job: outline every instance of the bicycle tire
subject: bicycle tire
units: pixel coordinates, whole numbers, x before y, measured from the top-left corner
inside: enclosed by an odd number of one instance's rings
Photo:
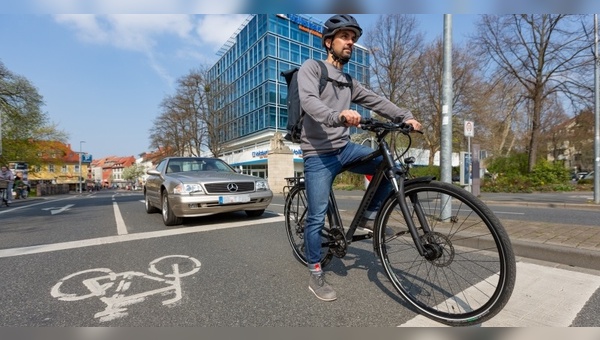
[[[294,255],[297,260],[307,267],[308,264],[305,253],[304,232],[304,225],[308,210],[307,205],[305,186],[295,186],[290,190],[285,202],[284,211],[286,233]],[[332,217],[328,211],[322,234],[322,250],[320,264],[323,269],[332,261],[333,254],[329,249],[330,235],[329,230],[331,225]]]
[[[437,258],[427,259],[419,254],[407,227],[396,198],[393,194],[385,201],[375,223],[374,244],[387,276],[400,295],[423,315],[444,324],[454,326],[466,326],[481,323],[493,317],[503,309],[512,294],[516,277],[516,267],[514,255],[509,238],[499,219],[481,200],[463,189],[452,184],[436,181],[406,183],[405,194],[411,216],[417,227],[419,236],[431,248],[438,250]],[[432,232],[425,236],[415,213],[415,207],[409,199],[417,196]]]

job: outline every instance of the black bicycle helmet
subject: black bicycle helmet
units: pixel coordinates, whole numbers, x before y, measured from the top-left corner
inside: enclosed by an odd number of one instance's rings
[[[326,38],[331,38],[341,29],[349,29],[354,31],[356,35],[356,39],[358,40],[362,34],[362,30],[356,19],[352,16],[348,14],[336,14],[328,19],[324,24],[325,28],[322,35],[322,41],[323,47],[326,47],[325,42]]]

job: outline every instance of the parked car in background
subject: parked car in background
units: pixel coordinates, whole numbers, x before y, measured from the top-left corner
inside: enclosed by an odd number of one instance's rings
[[[572,173],[571,178],[572,176],[572,180],[577,181],[581,179],[586,175],[589,173],[585,171],[580,171],[582,172],[576,172]]]
[[[593,180],[594,178],[594,171],[590,171],[592,172],[587,173],[580,178],[579,180]]]
[[[257,217],[262,215],[272,200],[273,194],[268,185],[267,180],[259,177],[241,174],[228,164],[217,158],[189,157],[169,157],[161,160],[155,168],[147,171],[148,177],[143,189],[145,202],[145,208],[147,213],[161,212],[163,221],[166,226],[180,225],[185,217],[195,217],[235,211],[244,211],[250,217]]]

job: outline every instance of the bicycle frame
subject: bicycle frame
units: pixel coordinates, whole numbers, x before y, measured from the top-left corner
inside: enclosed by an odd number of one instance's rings
[[[432,255],[429,250],[425,250],[418,233],[414,222],[411,217],[405,197],[404,188],[406,183],[425,181],[431,181],[434,177],[424,177],[413,179],[407,179],[407,169],[394,161],[389,145],[384,138],[391,131],[382,129],[376,131],[378,149],[362,158],[342,168],[341,172],[349,170],[358,165],[369,161],[383,155],[383,159],[366,189],[366,190],[345,236],[346,242],[349,243],[355,241],[367,239],[372,237],[372,232],[365,235],[354,235],[360,219],[371,202],[379,185],[385,180],[390,180],[392,187],[392,194],[396,195],[399,205],[412,238],[420,255],[425,256]],[[329,199],[328,211],[332,217],[334,225],[343,230],[343,225],[333,190],[330,190]],[[422,208],[414,195],[410,199],[424,233],[430,232],[430,228]],[[408,163],[406,159],[404,164]]]
[[[372,233],[354,235],[358,226],[359,221],[371,202],[379,185],[385,180],[390,180],[392,187],[391,195],[396,195],[404,219],[416,248],[421,256],[432,257],[436,255],[434,251],[424,248],[416,226],[411,216],[405,196],[404,185],[419,182],[428,182],[434,180],[433,176],[408,179],[408,166],[415,160],[408,158],[404,160],[404,166],[400,163],[397,164],[392,156],[391,150],[385,138],[392,130],[383,126],[366,128],[375,132],[378,147],[373,152],[342,168],[340,172],[348,171],[357,166],[380,156],[384,158],[376,170],[359,204],[356,212],[344,236],[346,244],[356,241],[373,238]],[[333,190],[330,190],[327,216],[332,216],[331,229],[344,231],[342,220]],[[409,197],[424,235],[432,231],[416,196]],[[298,185],[304,185],[302,177],[289,177],[287,186],[283,190],[285,196],[290,187]],[[405,127],[395,130],[407,135],[413,129]],[[360,123],[369,124],[372,120],[364,120]]]

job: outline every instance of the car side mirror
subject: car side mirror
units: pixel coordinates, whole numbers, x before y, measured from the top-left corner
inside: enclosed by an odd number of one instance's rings
[[[160,174],[160,172],[158,170],[154,169],[150,169],[145,172],[149,175],[155,175],[159,176]]]

